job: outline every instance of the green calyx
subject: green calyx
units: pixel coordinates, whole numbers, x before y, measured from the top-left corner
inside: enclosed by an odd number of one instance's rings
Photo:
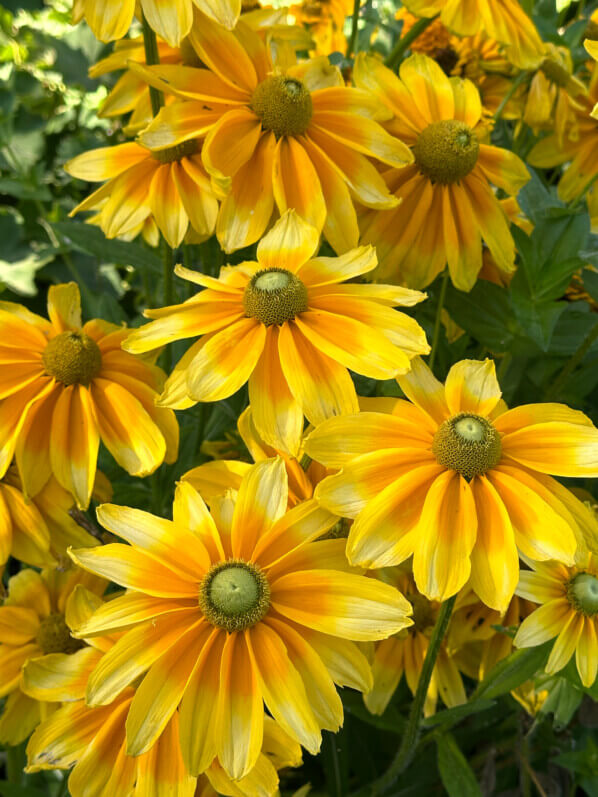
[[[262,620],[268,611],[270,604],[270,586],[265,576],[257,565],[240,560],[230,560],[213,566],[204,578],[200,587],[199,604],[206,618],[211,624],[230,633],[242,631],[253,626]]]

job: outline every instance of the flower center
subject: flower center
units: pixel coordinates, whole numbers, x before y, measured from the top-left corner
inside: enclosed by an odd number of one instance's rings
[[[231,560],[214,565],[201,582],[199,602],[206,619],[213,625],[223,629],[230,633],[242,631],[261,621],[268,611],[270,604],[270,586],[265,576],[257,565],[239,560]]]
[[[432,450],[439,464],[456,471],[466,478],[470,479],[485,472],[499,463],[501,455],[501,444],[500,435],[488,420],[480,416],[472,414],[461,413],[444,422],[437,430],[432,445]]]
[[[284,136],[295,136],[302,135],[307,129],[313,113],[313,107],[310,93],[303,83],[299,80],[278,75],[274,75],[267,78],[259,84],[254,91],[251,100],[251,107],[254,112],[261,120],[264,128],[273,132],[277,138]]]
[[[408,594],[406,597],[412,606],[413,612],[413,629],[421,632],[425,632],[425,630],[434,626],[437,618],[437,609],[433,603],[420,594]]]
[[[41,621],[39,630],[36,637],[36,642],[45,654],[56,653],[73,653],[83,647],[84,643],[80,640],[71,637],[69,628],[66,624],[63,613],[52,613]]]
[[[561,87],[566,87],[569,80],[569,72],[555,60],[550,58],[545,58],[540,67],[541,70],[550,81]]]
[[[598,23],[592,20],[588,20],[586,28],[584,34],[584,38],[594,41],[598,41]]]
[[[449,184],[457,182],[469,174],[476,164],[479,153],[479,142],[471,128],[464,123],[456,120],[444,120],[430,124],[420,133],[414,147],[414,155],[416,163],[421,173],[435,183]]]
[[[197,153],[199,148],[196,140],[189,140],[168,148],[157,151],[152,151],[153,158],[165,164],[180,160],[184,157],[192,155]]]
[[[96,342],[83,332],[66,331],[57,335],[48,342],[42,354],[42,360],[46,373],[65,385],[80,384],[87,385],[99,374],[102,364],[101,352]]]
[[[579,573],[567,584],[567,597],[572,606],[580,612],[586,615],[591,616],[598,614],[598,578],[590,573]]]
[[[243,302],[246,315],[255,318],[267,326],[280,325],[295,318],[296,315],[308,309],[308,296],[307,289],[303,282],[290,271],[280,268],[271,268],[256,272],[244,291]]]

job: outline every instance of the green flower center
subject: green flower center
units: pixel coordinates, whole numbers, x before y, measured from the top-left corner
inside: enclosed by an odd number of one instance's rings
[[[592,616],[598,614],[598,578],[592,574],[583,572],[577,575],[567,584],[567,597],[572,606],[577,610],[585,615]]]
[[[56,653],[73,653],[83,647],[84,643],[80,640],[71,637],[69,628],[66,624],[63,613],[52,613],[41,621],[39,630],[36,637],[36,642],[45,654]]]
[[[438,429],[433,439],[432,450],[439,464],[456,471],[468,479],[481,475],[491,468],[497,465],[501,457],[501,444],[500,435],[488,420],[478,415],[461,413],[444,422]]]
[[[46,374],[53,377],[66,386],[77,384],[89,385],[92,379],[99,374],[102,364],[101,352],[96,342],[89,336],[81,332],[66,331],[57,335],[48,342],[42,354],[42,360]]]
[[[261,119],[264,129],[272,131],[278,139],[283,136],[299,136],[306,132],[313,114],[313,106],[310,93],[303,83],[297,79],[275,75],[267,78],[256,86],[251,99],[251,107],[255,114]]]
[[[296,315],[308,309],[308,296],[307,289],[303,282],[290,271],[280,268],[271,268],[256,272],[244,291],[243,302],[246,315],[255,318],[267,326],[280,325],[295,318]]]
[[[152,157],[162,163],[166,164],[181,160],[182,158],[196,154],[198,152],[199,148],[196,140],[190,140],[180,143],[180,144],[157,151],[152,151]]]
[[[568,71],[555,60],[549,58],[545,58],[540,67],[541,70],[550,81],[561,87],[566,87],[570,78]]]
[[[223,629],[230,633],[242,631],[260,622],[267,613],[270,605],[270,586],[265,576],[257,565],[239,560],[230,560],[213,566],[204,578],[200,587],[199,604],[206,618],[212,625]]]
[[[471,128],[464,123],[456,120],[444,120],[431,124],[422,131],[418,137],[413,150],[416,164],[422,174],[435,183],[448,184],[458,182],[470,173],[476,164],[479,153],[479,142]]]

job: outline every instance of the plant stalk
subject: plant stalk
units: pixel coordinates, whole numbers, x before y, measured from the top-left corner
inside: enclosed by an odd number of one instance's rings
[[[160,61],[156,35],[152,28],[149,25],[143,13],[142,15],[142,26],[146,61],[146,65],[158,65]],[[151,105],[153,116],[157,115],[164,104],[164,100],[163,93],[151,86],[149,88]]]
[[[349,59],[353,52],[357,41],[358,33],[358,25],[360,10],[360,4],[361,0],[354,0],[354,5],[353,9],[351,33],[348,41],[346,53],[346,58]]]
[[[439,300],[436,313],[432,344],[428,362],[429,369],[433,370],[434,365],[438,348],[440,331],[442,316],[442,311],[444,307],[449,276],[448,266],[444,272],[440,291]]]

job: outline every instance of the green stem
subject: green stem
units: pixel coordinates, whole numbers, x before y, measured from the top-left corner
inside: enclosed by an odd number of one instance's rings
[[[449,272],[447,267],[444,272],[441,287],[436,313],[432,344],[428,362],[428,366],[432,371],[434,365],[438,348],[441,323],[442,311],[444,307],[446,292],[448,284]]]
[[[162,241],[163,261],[163,302],[165,306],[169,306],[173,304],[174,299],[173,270],[173,251],[164,238]],[[167,346],[164,353],[165,369],[169,374],[171,366],[171,348]]]
[[[414,40],[436,19],[438,15],[432,17],[420,19],[405,35],[401,37],[385,61],[386,66],[393,70],[400,62],[403,55],[408,49]]]
[[[496,122],[501,116],[504,109],[519,87],[529,75],[529,72],[523,71],[514,79],[509,89],[502,99],[493,117]]]
[[[346,58],[349,59],[354,50],[356,44],[358,33],[358,25],[360,9],[360,4],[361,0],[354,0],[354,3],[352,19],[352,25],[350,37],[347,45]]]
[[[547,401],[551,397],[557,397],[569,377],[575,369],[582,361],[594,342],[598,339],[598,320],[573,355],[555,379],[547,389],[545,397]]]
[[[22,775],[25,764],[24,745],[20,745],[18,746],[8,746],[6,749],[6,774],[8,782],[16,784],[20,784],[22,779]]]
[[[394,785],[399,776],[407,767],[411,761],[416,749],[420,728],[420,722],[428,689],[441,644],[446,632],[457,596],[455,595],[443,602],[440,609],[430,640],[418,682],[416,691],[399,749],[388,770],[372,784],[370,794],[374,795],[381,794]]]
[[[144,15],[142,13],[142,24],[145,54],[147,66],[158,65],[160,61],[156,35],[152,28],[149,25]],[[149,88],[153,116],[156,116],[164,104],[164,98],[162,92],[151,86]]]

